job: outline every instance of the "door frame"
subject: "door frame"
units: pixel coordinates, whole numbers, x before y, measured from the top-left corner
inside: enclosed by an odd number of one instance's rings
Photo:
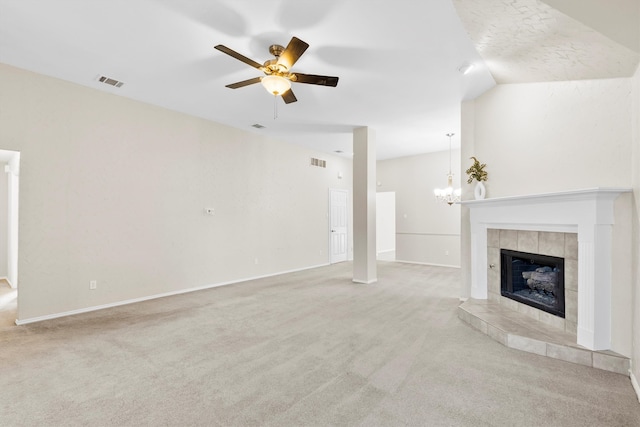
[[[20,164],[20,152],[18,151],[0,149],[0,157],[6,164],[3,172],[7,174],[7,182],[8,186],[7,193],[7,200],[3,201],[3,208],[7,207],[7,241],[5,242],[7,246],[7,270],[5,279],[13,289],[18,288],[18,238],[19,216],[19,186]]]

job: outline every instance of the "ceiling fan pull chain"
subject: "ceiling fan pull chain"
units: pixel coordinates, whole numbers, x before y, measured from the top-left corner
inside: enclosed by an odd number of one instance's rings
[[[274,115],[273,119],[276,120],[278,118],[277,105],[277,95],[274,94]]]

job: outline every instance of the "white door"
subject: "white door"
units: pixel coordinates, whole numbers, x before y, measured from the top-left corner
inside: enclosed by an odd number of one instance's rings
[[[330,196],[329,211],[330,216],[329,221],[330,231],[330,263],[334,263],[346,261],[348,256],[348,190],[329,189]]]

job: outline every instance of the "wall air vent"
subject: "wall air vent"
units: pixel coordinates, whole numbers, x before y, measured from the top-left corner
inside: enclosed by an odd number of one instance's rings
[[[109,85],[118,88],[120,88],[124,83],[120,81],[104,76],[99,76],[98,81]]]
[[[310,161],[310,165],[313,166],[324,168],[326,168],[326,160],[319,159],[315,158],[311,158]]]
[[[266,127],[260,124],[257,123],[252,125],[251,126],[257,129],[262,129]]]

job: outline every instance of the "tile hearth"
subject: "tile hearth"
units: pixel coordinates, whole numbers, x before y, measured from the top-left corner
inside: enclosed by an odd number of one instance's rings
[[[484,300],[469,299],[458,307],[458,317],[469,325],[507,347],[569,362],[588,366],[628,376],[630,365],[630,359],[611,351],[593,351],[576,344],[574,335],[553,327],[492,301]]]

